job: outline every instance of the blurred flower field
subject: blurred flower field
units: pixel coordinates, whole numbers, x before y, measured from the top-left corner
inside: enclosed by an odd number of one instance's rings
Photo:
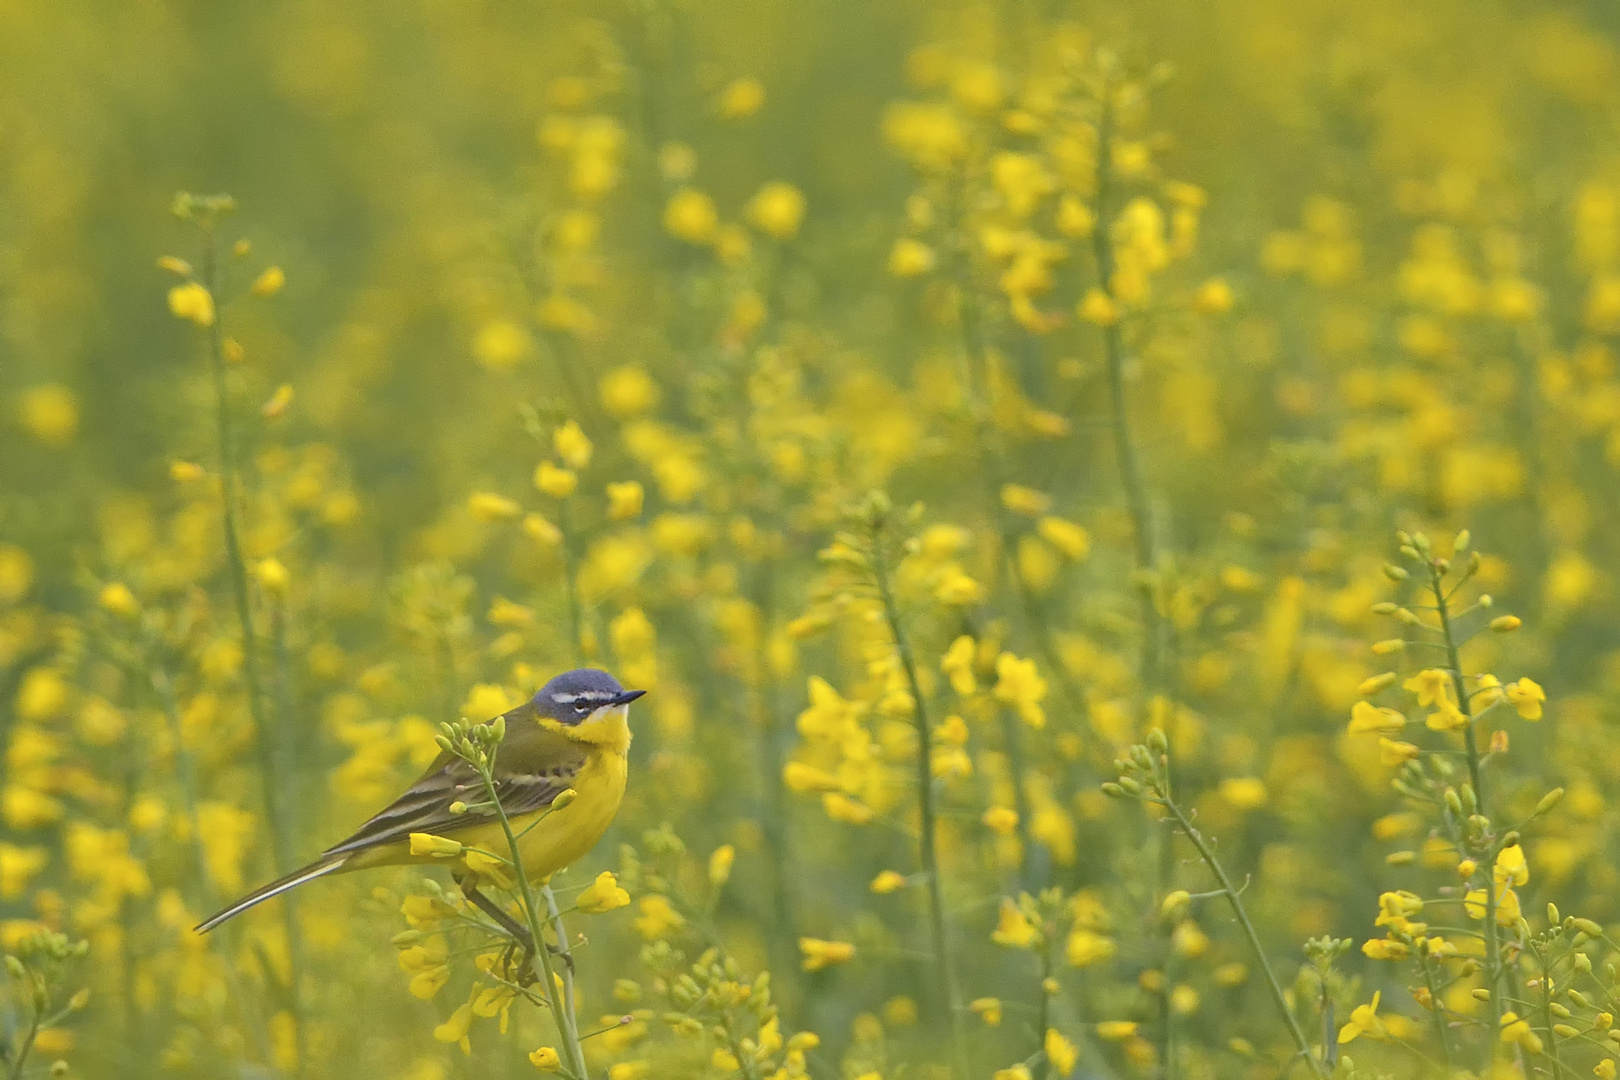
[[[1597,0],[1230,0],[1060,4],[1052,0],[613,0],[95,4],[0,2],[0,741],[0,1075],[71,1077],[714,1080],[1023,1080],[1430,1076],[1615,1078],[1620,1057],[1620,616],[1620,11]],[[603,667],[636,689],[628,795],[606,840],[552,883],[567,959],[539,988],[512,977],[494,930],[435,867],[388,868],[314,882],[206,936],[190,928],[244,891],[307,861],[402,791],[451,740],[575,666]]]

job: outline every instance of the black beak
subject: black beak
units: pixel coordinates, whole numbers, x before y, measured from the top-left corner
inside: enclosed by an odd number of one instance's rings
[[[613,703],[615,706],[622,705],[626,705],[645,695],[648,691],[639,690],[627,690],[620,694],[615,698]]]

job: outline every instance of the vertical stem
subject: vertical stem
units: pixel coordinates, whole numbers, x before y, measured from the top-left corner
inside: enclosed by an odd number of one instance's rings
[[[1178,805],[1164,793],[1158,801],[1173,817],[1180,832],[1192,842],[1202,860],[1216,878],[1221,891],[1226,897],[1266,978],[1267,985],[1275,1005],[1285,1022],[1300,1054],[1307,1059],[1318,1077],[1326,1077],[1322,1063],[1313,1052],[1287,1000],[1239,894],[1223,868],[1200,834],[1192,825]]]
[[[1435,980],[1434,967],[1427,956],[1420,959],[1429,996],[1430,1007],[1447,1074],[1451,1075],[1453,1068],[1453,1059],[1448,1027],[1445,1020],[1444,1007],[1439,995]]]
[[[1552,1002],[1550,965],[1546,953],[1541,953],[1538,958],[1541,962],[1540,982],[1541,986],[1543,1019],[1547,1035],[1547,1052],[1553,1063],[1555,1080],[1564,1080],[1565,1071],[1558,1052],[1557,1037],[1554,1031],[1554,1021],[1551,1009]]]
[[[893,636],[914,702],[913,719],[918,738],[917,753],[917,776],[920,819],[920,860],[928,885],[930,928],[938,975],[949,1015],[957,1066],[965,1080],[969,1074],[961,1015],[962,1003],[956,977],[946,921],[942,882],[938,859],[932,762],[931,731],[923,690],[918,679],[913,655],[893,592],[883,551],[882,524],[873,526],[873,569],[888,625]]]
[[[575,1080],[586,1080],[587,1069],[579,1037],[572,999],[572,972],[563,982],[564,1000],[559,1000],[558,988],[534,892],[523,866],[519,844],[493,782],[493,750],[487,761],[477,764],[487,797],[496,809],[507,843],[515,876],[518,883],[526,925],[533,944],[533,963],[539,965],[536,973],[543,982],[548,1003],[561,1040],[568,1067]],[[558,933],[558,954],[567,956],[567,942],[551,891],[548,885],[543,887],[548,913]]]
[[[1450,674],[1458,706],[1466,721],[1463,730],[1468,771],[1479,815],[1488,818],[1471,702],[1461,669],[1460,652],[1453,630],[1442,571],[1430,561],[1430,584],[1446,648]],[[1483,869],[1485,876],[1485,971],[1494,1031],[1500,1031],[1502,1011],[1500,988],[1502,980],[1501,951],[1497,918],[1498,899],[1494,868],[1498,853],[1493,843],[1486,852]],[[1500,1041],[1491,1039],[1487,1053],[1495,1060]],[[1465,831],[1466,823],[1459,823]]]
[[[564,500],[559,508],[560,529],[562,533],[562,550],[564,558],[565,583],[570,623],[570,650],[577,666],[585,663],[584,634],[584,615],[578,587],[578,559],[574,547],[574,538],[568,502]]]
[[[1159,681],[1162,631],[1149,574],[1157,564],[1150,506],[1130,425],[1124,372],[1126,353],[1122,330],[1118,320],[1102,328],[1108,374],[1116,456],[1133,524],[1143,629],[1142,680],[1148,687]],[[1101,112],[1098,125],[1096,217],[1097,223],[1092,235],[1092,248],[1100,289],[1112,296],[1114,257],[1108,233],[1111,186],[1110,164],[1114,119],[1109,86],[1102,87]]]
[[[229,398],[221,323],[218,311],[217,237],[212,223],[206,228],[203,256],[203,284],[216,304],[216,315],[208,326],[210,363],[213,378],[222,487],[222,515],[225,547],[236,615],[242,639],[244,681],[262,782],[264,803],[271,834],[273,859],[277,874],[287,874],[292,864],[278,758],[279,733],[270,723],[263,702],[257,639],[252,616],[246,565],[241,543],[238,510],[239,496],[234,426]],[[303,1025],[300,998],[302,974],[296,935],[296,910],[291,895],[283,896],[283,910],[289,950],[289,1000],[301,1050]],[[302,1052],[294,1072],[303,1071]]]
[[[273,854],[277,872],[284,875],[290,868],[291,861],[284,827],[274,748],[275,742],[262,700],[257,637],[252,617],[246,565],[241,543],[238,510],[239,493],[233,416],[230,406],[220,318],[216,315],[209,327],[209,355],[214,387],[222,487],[224,541],[236,615],[242,639],[244,680],[264,788],[264,800],[271,830]],[[203,284],[217,304],[217,238],[211,225],[206,231],[203,258]]]
[[[175,765],[192,846],[199,886],[206,910],[217,908],[218,901],[209,878],[206,850],[202,842],[198,793],[192,757],[184,745],[178,698],[166,670],[159,664],[154,664],[150,674],[151,686],[161,705],[174,746]],[[273,1067],[274,1058],[269,1036],[259,1012],[249,1006],[238,981],[236,967],[228,957],[221,956],[221,969],[226,985],[228,999],[240,1005],[243,1022],[251,1033],[258,1053],[267,1066]]]
[[[1023,750],[1022,734],[1019,728],[1020,720],[1012,716],[1009,709],[999,708],[1003,739],[1014,795],[1014,806],[1018,819],[1016,830],[1021,849],[1020,866],[1020,887],[1034,892],[1045,880],[1044,865],[1037,872],[1035,851],[1030,831],[1031,808],[1025,785],[1027,764]]]

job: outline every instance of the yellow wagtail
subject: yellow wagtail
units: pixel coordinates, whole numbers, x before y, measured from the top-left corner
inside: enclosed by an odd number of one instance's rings
[[[629,745],[628,706],[646,691],[624,689],[608,672],[581,668],[558,675],[541,688],[530,701],[504,714],[506,734],[495,759],[494,778],[497,795],[515,833],[525,875],[538,882],[571,864],[595,846],[615,816],[625,791]],[[494,807],[486,804],[482,780],[471,765],[446,750],[404,794],[310,864],[247,895],[196,927],[204,933],[259,903],[318,877],[377,866],[436,861],[430,856],[411,854],[410,834],[423,833],[442,836],[488,852],[505,853],[507,840]],[[520,930],[507,913],[478,893],[469,876],[463,886],[468,897],[509,930]],[[576,795],[537,828],[526,828],[568,788]],[[452,814],[451,805],[468,804],[466,811]]]

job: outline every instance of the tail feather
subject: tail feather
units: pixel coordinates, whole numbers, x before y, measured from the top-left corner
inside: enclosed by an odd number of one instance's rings
[[[347,860],[345,855],[325,858],[266,885],[248,894],[195,927],[196,933],[206,933],[224,922],[261,903],[304,883],[342,869]]]

